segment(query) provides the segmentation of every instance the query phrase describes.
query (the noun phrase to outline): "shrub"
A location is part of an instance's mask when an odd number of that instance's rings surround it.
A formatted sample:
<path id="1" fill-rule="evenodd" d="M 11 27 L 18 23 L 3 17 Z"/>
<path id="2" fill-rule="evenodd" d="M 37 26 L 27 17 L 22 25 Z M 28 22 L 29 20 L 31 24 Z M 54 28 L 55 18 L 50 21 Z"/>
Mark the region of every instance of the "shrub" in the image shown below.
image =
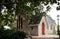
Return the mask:
<path id="1" fill-rule="evenodd" d="M 0 28 L 0 39 L 24 39 L 26 37 L 26 33 L 22 31 L 14 30 L 8 30 L 10 29 L 4 30 L 4 28 Z"/>

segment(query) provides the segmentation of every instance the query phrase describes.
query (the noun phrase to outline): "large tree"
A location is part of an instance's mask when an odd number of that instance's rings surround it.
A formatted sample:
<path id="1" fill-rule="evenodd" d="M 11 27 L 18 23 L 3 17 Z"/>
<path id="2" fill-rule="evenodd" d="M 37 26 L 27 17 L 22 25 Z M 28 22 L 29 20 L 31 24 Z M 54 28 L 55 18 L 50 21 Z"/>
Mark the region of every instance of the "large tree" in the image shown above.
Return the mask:
<path id="1" fill-rule="evenodd" d="M 0 26 L 7 25 L 8 23 L 7 21 L 9 21 L 12 22 L 12 20 L 14 20 L 14 18 L 12 18 L 14 16 L 15 17 L 16 15 L 19 16 L 19 19 L 21 19 L 21 21 L 22 21 L 22 16 L 24 16 L 30 18 L 34 14 L 32 13 L 34 11 L 36 12 L 36 14 L 42 11 L 43 8 L 42 8 L 43 6 L 41 4 L 44 4 L 45 6 L 48 5 L 50 3 L 52 6 L 55 2 L 56 4 L 60 5 L 60 3 L 58 2 L 59 0 L 0 0 Z M 3 12 L 8 14 L 3 15 L 1 11 L 2 11 L 2 9 L 4 9 L 4 7 L 6 7 L 7 11 Z M 40 7 L 40 9 L 37 8 L 39 5 L 42 6 L 42 7 Z M 49 6 L 47 8 L 48 11 L 50 9 Z M 59 10 L 59 7 L 57 7 L 57 10 Z M 15 12 L 15 14 L 12 13 Z M 11 16 L 11 17 L 10 17 Z M 9 18 L 10 17 L 10 18 Z M 10 18 L 11 18 L 11 19 Z M 3 22 L 2 22 L 3 21 Z M 6 23 L 5 22 L 6 22 Z M 20 23 L 20 22 L 19 22 Z M 22 23 L 22 22 L 21 22 Z M 3 24 L 4 23 L 4 24 Z M 21 26 L 22 26 L 22 25 Z"/>

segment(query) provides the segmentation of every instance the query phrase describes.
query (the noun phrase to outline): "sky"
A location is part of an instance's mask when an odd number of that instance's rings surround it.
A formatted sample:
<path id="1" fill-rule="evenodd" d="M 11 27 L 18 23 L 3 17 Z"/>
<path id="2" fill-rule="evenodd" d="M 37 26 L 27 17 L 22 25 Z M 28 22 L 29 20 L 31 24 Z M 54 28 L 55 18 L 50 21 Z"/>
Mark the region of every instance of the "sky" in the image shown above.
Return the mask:
<path id="1" fill-rule="evenodd" d="M 55 20 L 56 24 L 58 24 L 58 21 L 57 21 L 57 15 L 60 15 L 60 10 L 59 10 L 57 12 L 56 7 L 57 7 L 57 4 L 55 4 L 51 6 L 50 4 L 51 8 L 49 12 L 47 12 L 47 15 L 49 15 L 54 20 Z M 59 24 L 60 24 L 60 19 L 59 19 Z M 60 17 L 59 17 L 60 18 Z"/>

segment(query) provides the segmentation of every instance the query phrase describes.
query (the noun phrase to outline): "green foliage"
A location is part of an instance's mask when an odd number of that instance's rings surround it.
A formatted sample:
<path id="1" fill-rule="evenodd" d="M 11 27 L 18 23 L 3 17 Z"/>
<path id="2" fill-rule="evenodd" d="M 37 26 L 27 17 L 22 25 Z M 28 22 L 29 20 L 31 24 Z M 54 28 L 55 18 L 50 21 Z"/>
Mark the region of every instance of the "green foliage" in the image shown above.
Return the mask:
<path id="1" fill-rule="evenodd" d="M 15 15 L 25 16 L 29 19 L 33 16 L 33 12 L 35 9 L 35 14 L 39 14 L 39 12 L 41 12 L 43 8 L 41 8 L 43 6 L 41 4 L 47 5 L 50 3 L 51 4 L 57 3 L 55 4 L 59 3 L 57 1 L 59 0 L 2 0 L 4 1 L 0 0 L 0 5 L 1 5 L 0 10 L 1 10 L 1 7 L 3 7 L 3 4 L 5 6 L 7 10 L 7 14 L 3 15 L 2 16 L 1 11 L 0 12 L 0 18 L 1 16 L 0 21 L 0 25 L 3 26 L 8 24 L 9 26 L 9 22 L 12 23 L 13 19 L 14 16 L 12 15 L 14 15 L 13 12 L 14 11 L 15 11 Z M 46 7 L 47 11 L 51 8 L 49 6 L 48 5 L 47 8 Z M 35 8 L 38 6 L 40 5 L 40 8 L 41 9 Z M 59 9 L 58 7 L 57 9 Z M 29 5 L 29 6 L 28 7 L 28 5 Z"/>
<path id="2" fill-rule="evenodd" d="M 51 4 L 56 3 L 58 2 L 55 0 L 5 0 L 4 3 L 5 3 L 4 6 L 6 6 L 9 12 L 11 12 L 11 9 L 14 8 L 15 8 L 14 6 L 13 8 L 14 3 L 15 5 L 16 3 L 16 11 L 18 12 L 23 9 L 25 8 L 26 11 L 30 12 L 28 11 L 30 7 L 31 9 L 35 9 L 33 8 L 36 7 L 41 3 L 46 4 L 44 5 L 48 5 L 49 1 Z M 31 3 L 29 8 L 26 6 L 26 5 L 28 2 Z M 27 7 L 28 9 L 27 11 Z M 2 4 L 2 1 L 1 2 Z M 17 14 L 18 13 L 16 13 L 16 14 Z"/>
<path id="3" fill-rule="evenodd" d="M 2 26 L 0 29 L 0 39 L 22 39 L 26 38 L 26 33 L 22 31 L 12 30 L 8 30 L 10 29 L 4 30 L 4 28 Z"/>
<path id="4" fill-rule="evenodd" d="M 8 12 L 7 8 L 6 10 L 5 8 L 3 12 L 1 12 L 1 17 L 2 15 L 1 20 L 0 24 L 2 24 L 0 26 L 3 26 L 8 25 L 8 26 L 12 25 L 13 19 L 14 21 L 15 14 L 12 10 L 12 13 Z"/>
<path id="5" fill-rule="evenodd" d="M 45 7 L 48 9 L 45 11 L 50 11 L 51 7 L 49 6 Z"/>
<path id="6" fill-rule="evenodd" d="M 55 9 L 60 10 L 60 6 L 59 6 Z"/>
<path id="7" fill-rule="evenodd" d="M 59 29 L 60 31 L 60 25 L 57 25 L 57 29 Z"/>

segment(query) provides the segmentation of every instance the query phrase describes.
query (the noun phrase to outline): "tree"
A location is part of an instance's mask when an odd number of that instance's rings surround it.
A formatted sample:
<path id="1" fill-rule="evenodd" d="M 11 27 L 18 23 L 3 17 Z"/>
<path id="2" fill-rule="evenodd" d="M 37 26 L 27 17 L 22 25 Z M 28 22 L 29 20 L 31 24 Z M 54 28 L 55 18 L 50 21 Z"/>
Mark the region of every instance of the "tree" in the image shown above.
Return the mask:
<path id="1" fill-rule="evenodd" d="M 32 13 L 34 10 L 37 10 L 34 12 L 39 13 L 37 6 L 41 5 L 42 6 L 41 4 L 48 5 L 50 3 L 52 5 L 55 3 L 59 5 L 59 2 L 58 2 L 59 0 L 0 0 L 0 26 L 2 26 L 1 24 L 2 24 L 2 16 L 4 18 L 4 17 L 1 12 L 5 5 L 6 8 L 8 13 L 9 13 L 7 14 L 8 16 L 10 15 L 12 15 L 13 11 L 15 12 L 15 16 L 14 17 L 17 15 L 17 16 L 19 16 L 19 19 L 22 19 L 22 16 L 28 17 L 29 18 L 34 14 Z M 50 9 L 49 6 L 47 7 L 47 10 Z M 8 22 L 6 21 L 8 23 Z M 57 8 L 58 9 L 58 8 Z M 40 9 L 41 10 L 41 9 Z M 9 15 L 8 14 L 9 14 Z M 11 19 L 10 19 L 11 20 Z M 21 20 L 22 21 L 22 20 Z M 19 22 L 20 23 L 20 22 Z M 22 24 L 22 23 L 21 23 Z M 22 26 L 22 25 L 21 26 Z"/>

